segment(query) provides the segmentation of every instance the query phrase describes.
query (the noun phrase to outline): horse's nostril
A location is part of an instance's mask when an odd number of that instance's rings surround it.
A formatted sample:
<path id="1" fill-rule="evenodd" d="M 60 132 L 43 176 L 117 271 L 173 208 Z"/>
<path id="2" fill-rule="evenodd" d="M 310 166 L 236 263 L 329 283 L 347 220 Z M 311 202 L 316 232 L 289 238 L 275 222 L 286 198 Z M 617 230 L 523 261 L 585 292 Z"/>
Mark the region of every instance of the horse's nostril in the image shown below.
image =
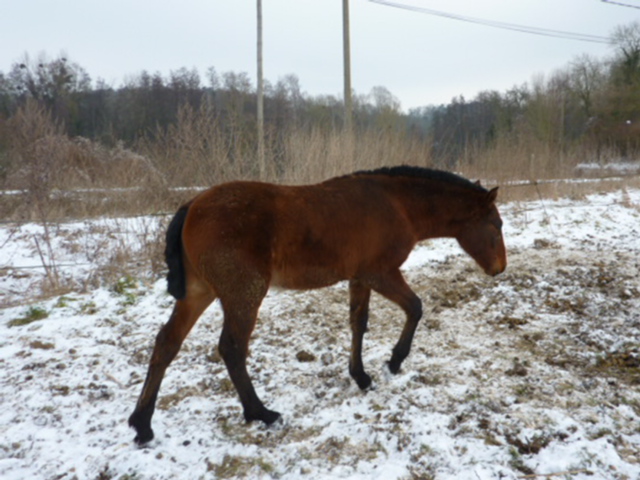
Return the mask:
<path id="1" fill-rule="evenodd" d="M 491 267 L 486 269 L 485 271 L 488 275 L 492 276 L 496 276 L 504 272 L 506 268 L 506 261 L 501 261 L 499 260 L 494 263 Z"/>

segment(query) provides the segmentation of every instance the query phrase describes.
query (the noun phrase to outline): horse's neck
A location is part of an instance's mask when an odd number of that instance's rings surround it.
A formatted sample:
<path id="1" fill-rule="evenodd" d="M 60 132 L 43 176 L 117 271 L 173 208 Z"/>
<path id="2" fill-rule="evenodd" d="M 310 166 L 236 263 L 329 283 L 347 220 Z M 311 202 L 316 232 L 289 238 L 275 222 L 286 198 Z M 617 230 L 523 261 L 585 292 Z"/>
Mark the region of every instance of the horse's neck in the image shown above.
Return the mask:
<path id="1" fill-rule="evenodd" d="M 405 209 L 407 217 L 412 222 L 414 230 L 420 241 L 431 238 L 455 237 L 457 233 L 456 224 L 470 215 L 471 203 L 467 194 L 458 188 L 432 184 L 424 181 L 419 183 L 412 184 L 409 182 L 395 192 Z"/>

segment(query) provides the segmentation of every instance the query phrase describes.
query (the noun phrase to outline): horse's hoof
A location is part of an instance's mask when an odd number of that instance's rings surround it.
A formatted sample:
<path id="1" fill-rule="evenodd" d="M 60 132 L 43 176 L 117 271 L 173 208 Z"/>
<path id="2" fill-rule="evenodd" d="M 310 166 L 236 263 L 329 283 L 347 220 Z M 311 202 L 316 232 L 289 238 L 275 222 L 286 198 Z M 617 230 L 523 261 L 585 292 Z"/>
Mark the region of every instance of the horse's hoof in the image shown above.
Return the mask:
<path id="1" fill-rule="evenodd" d="M 134 441 L 139 447 L 145 446 L 147 444 L 154 438 L 154 434 L 152 430 L 153 429 L 148 429 L 148 431 L 140 432 L 135 436 Z"/>
<path id="2" fill-rule="evenodd" d="M 364 373 L 360 376 L 361 377 L 356 378 L 356 382 L 359 388 L 364 391 L 365 390 L 369 389 L 372 383 L 372 379 L 371 378 L 368 374 Z"/>
<path id="3" fill-rule="evenodd" d="M 387 363 L 390 372 L 395 375 L 395 374 L 399 373 L 401 364 L 401 362 L 397 362 L 392 359 L 392 360 Z"/>
<path id="4" fill-rule="evenodd" d="M 263 422 L 267 425 L 270 425 L 277 421 L 282 415 L 278 412 L 269 410 L 265 408 L 264 410 L 257 414 L 251 414 L 245 413 L 245 420 L 248 422 L 259 420 Z"/>
<path id="5" fill-rule="evenodd" d="M 268 410 L 267 409 L 265 413 L 263 416 L 262 421 L 267 425 L 271 425 L 281 418 L 281 414 L 279 412 Z"/>
<path id="6" fill-rule="evenodd" d="M 130 427 L 134 428 L 136 435 L 134 441 L 138 446 L 142 446 L 147 443 L 151 441 L 154 437 L 154 433 L 148 422 L 141 421 L 139 417 L 134 412 L 129 418 L 128 423 Z"/>

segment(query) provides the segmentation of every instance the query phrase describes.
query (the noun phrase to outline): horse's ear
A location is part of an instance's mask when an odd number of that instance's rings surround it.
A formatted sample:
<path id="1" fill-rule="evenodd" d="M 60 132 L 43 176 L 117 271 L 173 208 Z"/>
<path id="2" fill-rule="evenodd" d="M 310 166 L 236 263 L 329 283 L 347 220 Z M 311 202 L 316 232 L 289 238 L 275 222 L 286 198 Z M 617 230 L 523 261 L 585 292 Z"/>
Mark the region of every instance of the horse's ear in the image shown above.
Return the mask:
<path id="1" fill-rule="evenodd" d="M 495 203 L 497 197 L 498 189 L 500 187 L 495 187 L 489 191 L 486 198 L 487 200 L 487 204 L 490 205 L 494 203 Z"/>
<path id="2" fill-rule="evenodd" d="M 482 186 L 481 183 L 480 179 L 479 181 L 478 179 L 475 183 L 475 185 L 480 186 Z"/>

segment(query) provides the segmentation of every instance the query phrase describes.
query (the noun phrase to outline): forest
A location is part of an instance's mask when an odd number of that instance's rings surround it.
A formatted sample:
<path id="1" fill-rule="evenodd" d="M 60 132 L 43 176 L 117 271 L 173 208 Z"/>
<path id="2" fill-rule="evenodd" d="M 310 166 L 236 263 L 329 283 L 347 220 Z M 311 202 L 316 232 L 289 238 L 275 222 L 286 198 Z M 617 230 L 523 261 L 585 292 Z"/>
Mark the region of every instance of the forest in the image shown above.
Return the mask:
<path id="1" fill-rule="evenodd" d="M 143 187 L 163 188 L 204 186 L 234 178 L 253 178 L 292 183 L 314 181 L 357 169 L 404 163 L 456 170 L 474 176 L 502 181 L 509 179 L 535 179 L 572 175 L 576 164 L 632 161 L 640 148 L 640 21 L 618 27 L 611 35 L 611 54 L 603 59 L 583 54 L 553 73 L 537 74 L 530 80 L 505 91 L 483 91 L 470 100 L 460 96 L 445 105 L 430 105 L 402 112 L 398 99 L 383 85 L 354 96 L 354 131 L 343 131 L 343 100 L 335 95 L 309 96 L 294 73 L 265 86 L 265 172 L 259 172 L 257 159 L 256 90 L 246 72 L 218 72 L 213 66 L 204 73 L 180 67 L 166 75 L 143 71 L 115 86 L 92 80 L 90 73 L 70 58 L 26 55 L 0 75 L 0 183 L 4 190 L 27 191 L 36 198 L 49 198 L 50 191 L 86 188 Z M 28 215 L 15 210 L 5 198 L 2 206 L 9 214 Z M 146 193 L 147 211 L 157 208 Z"/>

